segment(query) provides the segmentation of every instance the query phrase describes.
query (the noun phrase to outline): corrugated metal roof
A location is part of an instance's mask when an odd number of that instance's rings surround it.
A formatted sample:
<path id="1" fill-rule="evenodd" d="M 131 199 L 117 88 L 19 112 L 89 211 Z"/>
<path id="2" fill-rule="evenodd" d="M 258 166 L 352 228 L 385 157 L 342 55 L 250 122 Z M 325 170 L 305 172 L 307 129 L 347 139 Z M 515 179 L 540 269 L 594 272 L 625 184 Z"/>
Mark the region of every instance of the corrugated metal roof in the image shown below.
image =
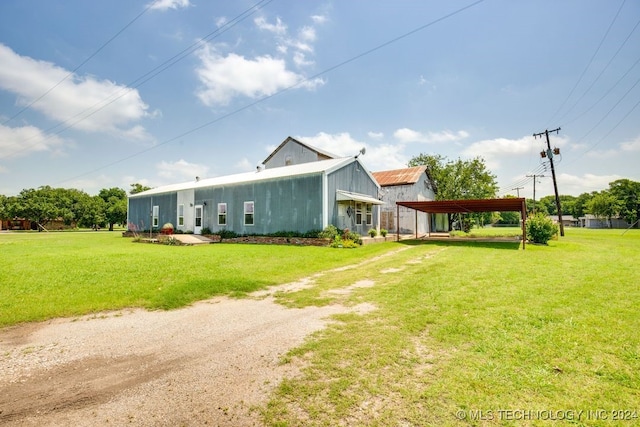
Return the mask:
<path id="1" fill-rule="evenodd" d="M 395 204 L 430 213 L 457 213 L 480 212 L 489 212 L 516 211 L 526 215 L 526 204 L 524 198 L 506 198 L 502 199 L 481 199 L 459 200 L 423 201 L 399 201 Z"/>
<path id="2" fill-rule="evenodd" d="M 279 178 L 331 172 L 358 160 L 353 157 L 348 157 L 344 158 L 332 159 L 287 166 L 267 169 L 258 171 L 210 178 L 163 186 L 128 196 L 132 198 L 168 193 L 184 190 L 206 187 L 211 187 L 235 184 L 261 181 Z"/>
<path id="3" fill-rule="evenodd" d="M 375 172 L 371 173 L 382 187 L 387 186 L 414 184 L 419 180 L 426 169 L 426 166 L 418 166 L 407 168 Z"/>

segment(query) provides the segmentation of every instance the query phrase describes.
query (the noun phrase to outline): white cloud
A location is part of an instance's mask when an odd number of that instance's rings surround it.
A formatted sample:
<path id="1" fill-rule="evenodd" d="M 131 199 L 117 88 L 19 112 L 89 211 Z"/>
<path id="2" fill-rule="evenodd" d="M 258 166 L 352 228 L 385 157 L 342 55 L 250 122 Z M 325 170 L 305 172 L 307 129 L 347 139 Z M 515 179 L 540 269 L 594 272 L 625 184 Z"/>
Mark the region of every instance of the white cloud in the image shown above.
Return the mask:
<path id="1" fill-rule="evenodd" d="M 300 40 L 303 40 L 309 42 L 314 42 L 316 39 L 316 32 L 315 28 L 308 26 L 304 26 L 299 30 L 298 35 Z"/>
<path id="2" fill-rule="evenodd" d="M 257 165 L 255 165 L 249 161 L 246 157 L 243 158 L 235 163 L 234 167 L 238 170 L 244 172 L 254 171 Z"/>
<path id="3" fill-rule="evenodd" d="M 287 30 L 287 25 L 283 24 L 280 18 L 276 18 L 276 23 L 272 24 L 267 22 L 266 18 L 262 17 L 258 17 L 254 19 L 254 22 L 259 29 L 271 32 L 277 35 L 282 35 L 286 34 Z"/>
<path id="4" fill-rule="evenodd" d="M 311 18 L 313 22 L 320 25 L 321 24 L 325 23 L 328 19 L 326 16 L 322 15 L 312 15 Z"/>
<path id="5" fill-rule="evenodd" d="M 227 24 L 228 20 L 227 17 L 221 16 L 223 17 L 216 18 L 215 21 L 215 25 L 219 28 Z"/>
<path id="6" fill-rule="evenodd" d="M 55 135 L 47 135 L 38 128 L 32 126 L 14 127 L 16 128 L 0 125 L 0 151 L 3 159 L 9 159 L 24 156 L 33 152 L 60 150 L 65 140 Z"/>
<path id="7" fill-rule="evenodd" d="M 359 158 L 369 170 L 375 171 L 402 168 L 406 167 L 408 160 L 407 156 L 403 152 L 404 147 L 402 146 L 387 144 L 367 144 L 354 138 L 347 132 L 332 134 L 321 132 L 313 136 L 308 137 L 302 136 L 295 138 L 333 154 L 344 157 L 355 156 L 363 147 L 366 148 L 366 153 Z"/>
<path id="8" fill-rule="evenodd" d="M 312 89 L 324 83 L 322 79 L 316 79 L 308 81 L 300 74 L 287 70 L 285 61 L 267 55 L 249 59 L 234 53 L 224 56 L 218 53 L 213 46 L 207 44 L 197 52 L 202 64 L 196 71 L 203 86 L 197 94 L 201 101 L 207 106 L 216 105 L 227 105 L 235 96 L 244 96 L 255 98 L 272 95 L 285 88 L 298 87 Z"/>
<path id="9" fill-rule="evenodd" d="M 375 132 L 371 131 L 367 133 L 367 134 L 371 139 L 380 140 L 384 138 L 384 133 L 380 132 Z"/>
<path id="10" fill-rule="evenodd" d="M 500 138 L 478 141 L 471 144 L 462 151 L 462 154 L 469 157 L 482 157 L 490 169 L 499 168 L 502 160 L 508 157 L 513 157 L 517 156 L 539 158 L 538 152 L 544 147 L 539 139 L 535 140 L 533 136 L 526 136 L 516 139 Z M 556 137 L 553 143 L 557 146 L 563 146 L 568 144 L 568 139 L 561 137 Z"/>
<path id="11" fill-rule="evenodd" d="M 64 125 L 91 132 L 108 132 L 123 136 L 130 130 L 126 128 L 130 122 L 134 122 L 148 116 L 148 107 L 141 99 L 138 91 L 107 80 L 99 80 L 91 76 L 83 77 L 76 75 L 68 76 L 70 72 L 49 62 L 35 60 L 31 58 L 19 55 L 5 45 L 0 44 L 0 61 L 3 65 L 0 69 L 0 87 L 17 95 L 17 103 L 40 112 L 49 118 L 64 123 Z M 45 96 L 38 100 L 45 92 Z M 133 133 L 139 133 L 138 129 Z"/>
<path id="12" fill-rule="evenodd" d="M 439 132 L 428 132 L 424 133 L 407 128 L 402 128 L 395 131 L 393 135 L 397 140 L 403 143 L 414 143 L 412 142 L 428 143 L 456 142 L 466 138 L 470 135 L 467 132 L 462 130 L 457 132 L 454 132 L 447 130 Z"/>
<path id="13" fill-rule="evenodd" d="M 169 162 L 163 161 L 155 165 L 158 171 L 158 175 L 162 177 L 171 179 L 178 178 L 195 179 L 196 176 L 205 177 L 210 169 L 207 166 L 194 163 L 190 163 L 182 159 L 174 162 Z"/>
<path id="14" fill-rule="evenodd" d="M 586 192 L 598 191 L 609 188 L 609 183 L 624 177 L 615 174 L 611 175 L 596 175 L 587 173 L 580 176 L 563 173 L 559 173 L 557 177 L 558 186 L 561 190 L 561 194 L 579 195 Z M 552 186 L 551 180 L 547 180 L 551 182 L 547 185 Z M 551 192 L 553 195 L 553 191 L 551 188 Z"/>
<path id="15" fill-rule="evenodd" d="M 164 11 L 170 9 L 174 9 L 185 8 L 191 6 L 190 0 L 157 0 L 151 3 L 151 10 L 159 10 Z"/>
<path id="16" fill-rule="evenodd" d="M 627 142 L 622 143 L 620 146 L 623 151 L 640 151 L 640 136 L 639 136 L 634 139 L 634 140 Z"/>

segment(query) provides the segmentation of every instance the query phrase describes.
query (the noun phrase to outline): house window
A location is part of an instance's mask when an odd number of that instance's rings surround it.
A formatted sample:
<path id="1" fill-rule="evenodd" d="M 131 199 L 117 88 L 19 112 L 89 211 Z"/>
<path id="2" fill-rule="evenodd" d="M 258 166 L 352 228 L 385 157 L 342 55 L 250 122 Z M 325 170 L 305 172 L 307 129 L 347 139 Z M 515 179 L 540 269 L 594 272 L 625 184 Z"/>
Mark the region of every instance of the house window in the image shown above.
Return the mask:
<path id="1" fill-rule="evenodd" d="M 356 202 L 356 224 L 362 224 L 362 203 L 358 202 Z"/>
<path id="2" fill-rule="evenodd" d="M 247 225 L 254 225 L 254 202 L 252 201 L 246 201 L 248 202 L 244 202 L 244 224 Z"/>
<path id="3" fill-rule="evenodd" d="M 218 225 L 226 225 L 227 223 L 227 204 L 225 203 L 218 203 Z"/>
<path id="4" fill-rule="evenodd" d="M 184 224 L 184 206 L 185 205 L 182 204 L 178 205 L 178 222 L 177 220 L 178 226 L 183 226 Z"/>
<path id="5" fill-rule="evenodd" d="M 368 225 L 372 225 L 372 204 L 367 204 L 366 207 L 366 224 Z"/>
<path id="6" fill-rule="evenodd" d="M 159 207 L 160 206 L 156 205 L 152 207 L 152 226 L 154 227 L 158 227 L 159 223 Z"/>

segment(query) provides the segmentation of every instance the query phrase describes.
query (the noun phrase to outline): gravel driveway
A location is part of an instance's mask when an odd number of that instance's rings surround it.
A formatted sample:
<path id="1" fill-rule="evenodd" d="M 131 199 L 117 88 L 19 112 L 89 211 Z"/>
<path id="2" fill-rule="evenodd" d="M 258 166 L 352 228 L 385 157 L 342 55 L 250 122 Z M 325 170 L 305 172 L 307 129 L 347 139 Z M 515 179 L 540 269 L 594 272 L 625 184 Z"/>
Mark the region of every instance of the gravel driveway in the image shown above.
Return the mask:
<path id="1" fill-rule="evenodd" d="M 279 365 L 280 357 L 289 350 L 301 344 L 309 334 L 324 327 L 330 315 L 347 311 L 343 306 L 313 307 L 301 309 L 289 309 L 275 303 L 266 292 L 260 298 L 238 299 L 217 298 L 172 311 L 126 310 L 76 318 L 21 325 L 0 330 L 0 424 L 12 426 L 84 426 L 129 424 L 138 426 L 179 425 L 260 425 L 260 416 L 255 406 L 265 404 L 269 393 L 283 378 L 296 375 L 296 368 L 291 365 Z"/>

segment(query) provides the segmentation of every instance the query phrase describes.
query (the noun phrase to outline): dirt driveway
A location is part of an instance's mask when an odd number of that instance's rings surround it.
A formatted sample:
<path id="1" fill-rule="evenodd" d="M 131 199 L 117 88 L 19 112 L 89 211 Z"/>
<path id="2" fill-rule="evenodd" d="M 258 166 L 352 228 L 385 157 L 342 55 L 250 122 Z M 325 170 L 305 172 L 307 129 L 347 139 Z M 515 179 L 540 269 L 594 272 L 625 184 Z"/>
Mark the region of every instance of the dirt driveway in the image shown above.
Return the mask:
<path id="1" fill-rule="evenodd" d="M 313 307 L 302 309 L 288 309 L 274 303 L 273 298 L 264 294 L 259 298 L 237 300 L 217 298 L 175 311 L 158 311 L 130 310 L 72 319 L 58 319 L 48 322 L 24 325 L 0 330 L 0 424 L 14 426 L 78 426 L 115 425 L 158 426 L 227 425 L 231 426 L 260 425 L 260 418 L 255 406 L 265 403 L 269 393 L 283 378 L 296 375 L 296 367 L 280 364 L 280 357 L 290 349 L 300 345 L 309 334 L 324 327 L 329 315 L 347 311 L 343 306 Z"/>

